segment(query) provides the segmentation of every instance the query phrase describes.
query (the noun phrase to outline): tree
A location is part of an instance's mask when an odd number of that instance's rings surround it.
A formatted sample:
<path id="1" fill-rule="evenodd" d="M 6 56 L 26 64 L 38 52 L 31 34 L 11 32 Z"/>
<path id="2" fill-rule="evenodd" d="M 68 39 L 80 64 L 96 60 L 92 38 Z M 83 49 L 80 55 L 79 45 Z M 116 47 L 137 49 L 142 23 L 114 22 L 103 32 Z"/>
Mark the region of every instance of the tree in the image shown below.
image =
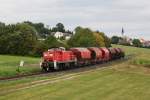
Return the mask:
<path id="1" fill-rule="evenodd" d="M 87 47 L 96 46 L 97 45 L 96 42 L 95 38 L 92 31 L 91 30 L 87 28 L 77 27 L 75 30 L 75 34 L 68 42 L 68 44 L 72 47 Z"/>
<path id="2" fill-rule="evenodd" d="M 105 42 L 103 36 L 97 33 L 93 33 L 95 37 L 97 46 L 100 47 L 105 47 Z"/>
<path id="3" fill-rule="evenodd" d="M 73 35 L 73 32 L 69 30 L 68 30 L 65 32 Z"/>
<path id="4" fill-rule="evenodd" d="M 57 23 L 59 24 L 56 24 L 57 31 L 61 32 L 65 32 L 64 25 L 61 23 Z"/>
<path id="5" fill-rule="evenodd" d="M 75 29 L 75 34 L 68 42 L 69 45 L 75 47 L 94 47 L 92 46 L 101 47 L 109 47 L 111 46 L 111 42 L 109 38 L 102 32 L 94 32 L 87 28 L 83 28 L 79 26 Z"/>
<path id="6" fill-rule="evenodd" d="M 111 39 L 105 35 L 104 39 L 105 37 L 104 41 L 105 39 L 105 46 L 107 47 L 111 47 Z"/>
<path id="7" fill-rule="evenodd" d="M 32 54 L 32 49 L 33 51 L 35 45 L 37 41 L 36 33 L 34 28 L 31 26 L 27 24 L 23 23 L 19 23 L 15 25 L 10 25 L 6 26 L 5 32 L 6 32 L 5 34 L 1 35 L 0 40 L 0 47 L 1 51 L 0 53 L 11 54 L 26 55 L 30 55 L 31 52 Z"/>
<path id="8" fill-rule="evenodd" d="M 39 38 L 46 38 L 47 35 L 50 35 L 51 31 L 50 29 L 46 28 L 45 27 L 43 23 L 33 23 L 29 21 L 25 21 L 24 23 L 28 24 L 36 29 L 37 35 Z"/>
<path id="9" fill-rule="evenodd" d="M 46 42 L 44 41 L 37 41 L 37 42 L 34 49 L 33 48 L 33 52 L 34 56 L 42 56 L 43 52 L 48 50 L 48 45 L 44 43 Z"/>
<path id="10" fill-rule="evenodd" d="M 63 32 L 64 33 L 65 32 L 65 28 L 63 24 L 62 23 L 58 23 L 57 25 L 56 23 L 56 26 L 52 28 L 52 32 Z"/>
<path id="11" fill-rule="evenodd" d="M 1 35 L 0 40 L 0 54 L 6 54 L 8 51 L 8 47 L 7 49 L 8 43 L 8 37 L 3 35 Z"/>
<path id="12" fill-rule="evenodd" d="M 0 36 L 4 33 L 5 29 L 5 24 L 1 22 L 0 23 Z"/>
<path id="13" fill-rule="evenodd" d="M 114 44 L 118 44 L 119 43 L 119 39 L 121 39 L 117 36 L 113 36 L 111 39 L 111 43 Z"/>
<path id="14" fill-rule="evenodd" d="M 132 41 L 133 45 L 133 46 L 137 47 L 141 47 L 142 45 L 142 44 L 139 39 L 135 39 Z"/>
<path id="15" fill-rule="evenodd" d="M 56 48 L 60 46 L 60 44 L 54 36 L 50 36 L 48 37 L 47 37 L 44 43 L 46 44 L 47 48 L 48 49 L 52 48 Z"/>
<path id="16" fill-rule="evenodd" d="M 97 33 L 100 34 L 104 39 L 105 47 L 111 47 L 111 42 L 110 38 L 109 38 L 104 34 L 106 33 L 101 32 Z"/>

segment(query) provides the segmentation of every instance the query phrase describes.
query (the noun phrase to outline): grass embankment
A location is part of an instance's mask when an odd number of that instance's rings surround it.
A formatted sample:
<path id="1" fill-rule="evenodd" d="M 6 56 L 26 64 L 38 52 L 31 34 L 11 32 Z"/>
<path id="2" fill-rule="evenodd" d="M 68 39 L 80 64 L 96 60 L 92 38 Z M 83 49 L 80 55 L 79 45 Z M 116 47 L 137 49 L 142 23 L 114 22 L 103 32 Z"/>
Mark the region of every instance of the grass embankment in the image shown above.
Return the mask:
<path id="1" fill-rule="evenodd" d="M 10 81 L 6 81 L 0 82 L 0 100 L 10 100 L 8 99 L 15 100 L 149 100 L 150 98 L 150 70 L 149 66 L 150 54 L 150 50 L 141 48 L 129 47 L 125 46 L 113 45 L 115 47 L 119 47 L 124 48 L 125 52 L 128 54 L 135 54 L 135 56 L 130 60 L 119 64 L 113 65 L 112 66 L 93 71 L 94 72 L 83 73 L 76 77 L 69 79 L 59 81 L 38 86 L 36 86 L 32 87 L 31 83 L 36 82 L 47 79 L 51 78 L 53 77 L 44 76 L 46 77 L 30 78 L 31 79 L 26 78 L 18 80 Z M 146 62 L 138 63 L 142 60 L 146 60 Z M 11 92 L 8 90 L 13 90 L 15 91 Z M 29 88 L 24 88 L 22 87 L 26 87 L 29 86 Z M 14 90 L 18 88 L 20 90 Z"/>
<path id="2" fill-rule="evenodd" d="M 87 74 L 82 74 L 79 76 L 73 79 L 61 81 L 54 83 L 43 85 L 25 89 L 22 89 L 18 91 L 15 91 L 1 95 L 0 98 L 2 100 L 9 100 L 7 99 L 16 100 L 65 100 L 113 100 L 149 100 L 150 98 L 150 88 L 149 84 L 150 80 L 150 76 L 132 73 L 125 72 L 121 72 L 113 69 L 108 68 L 108 69 L 101 70 L 92 72 L 90 72 Z M 7 91 L 9 91 L 8 88 Z"/>
<path id="3" fill-rule="evenodd" d="M 0 55 L 0 78 L 4 77 L 8 77 L 13 76 L 20 74 L 27 74 L 40 71 L 41 70 L 38 64 L 39 64 L 40 60 L 40 58 L 25 57 L 17 56 L 16 56 Z M 23 60 L 25 62 L 23 67 L 20 67 L 20 72 L 16 71 L 18 70 L 18 66 L 19 66 L 21 60 Z"/>
<path id="4" fill-rule="evenodd" d="M 124 49 L 127 55 L 128 54 L 134 54 L 134 58 L 129 62 L 132 64 L 141 66 L 150 67 L 150 49 L 140 48 L 132 47 L 117 45 L 113 45 L 113 47 L 120 47 Z"/>

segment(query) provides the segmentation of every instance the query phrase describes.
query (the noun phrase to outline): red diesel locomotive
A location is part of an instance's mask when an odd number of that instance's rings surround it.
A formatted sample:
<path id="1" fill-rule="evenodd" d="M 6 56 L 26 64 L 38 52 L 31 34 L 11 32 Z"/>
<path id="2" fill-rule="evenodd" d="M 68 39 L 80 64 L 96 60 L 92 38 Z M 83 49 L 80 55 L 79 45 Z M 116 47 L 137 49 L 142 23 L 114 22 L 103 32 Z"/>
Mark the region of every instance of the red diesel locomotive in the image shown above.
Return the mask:
<path id="1" fill-rule="evenodd" d="M 41 68 L 45 71 L 59 70 L 60 69 L 69 68 L 73 67 L 74 68 L 80 66 L 84 66 L 92 64 L 107 62 L 111 60 L 119 59 L 124 57 L 125 55 L 124 51 L 120 48 L 100 48 L 96 47 L 82 48 L 70 48 L 69 50 L 65 50 L 65 49 L 61 47 L 62 48 L 54 48 L 47 51 L 43 53 L 43 61 L 41 65 Z"/>

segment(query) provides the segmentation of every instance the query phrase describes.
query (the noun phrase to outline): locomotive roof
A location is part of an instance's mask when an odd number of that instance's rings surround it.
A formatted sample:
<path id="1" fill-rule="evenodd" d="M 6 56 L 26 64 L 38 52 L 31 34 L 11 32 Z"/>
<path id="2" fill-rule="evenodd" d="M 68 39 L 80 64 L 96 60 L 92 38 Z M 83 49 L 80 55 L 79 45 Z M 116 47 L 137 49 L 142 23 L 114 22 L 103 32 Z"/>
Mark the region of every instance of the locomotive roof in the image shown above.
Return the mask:
<path id="1" fill-rule="evenodd" d="M 74 48 L 70 48 L 72 49 L 76 49 L 82 51 L 88 50 L 89 51 L 87 48 L 83 48 L 82 46 L 82 48 L 78 47 Z"/>

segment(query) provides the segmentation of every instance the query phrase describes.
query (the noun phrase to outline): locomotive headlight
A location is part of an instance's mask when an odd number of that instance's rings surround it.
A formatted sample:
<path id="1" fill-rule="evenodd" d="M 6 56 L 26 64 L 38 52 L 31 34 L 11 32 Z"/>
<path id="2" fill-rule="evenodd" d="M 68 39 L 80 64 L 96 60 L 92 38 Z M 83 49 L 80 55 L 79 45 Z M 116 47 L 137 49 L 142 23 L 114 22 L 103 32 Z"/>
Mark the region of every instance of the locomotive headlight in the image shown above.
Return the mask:
<path id="1" fill-rule="evenodd" d="M 53 55 L 54 54 L 50 54 L 51 58 Z"/>

